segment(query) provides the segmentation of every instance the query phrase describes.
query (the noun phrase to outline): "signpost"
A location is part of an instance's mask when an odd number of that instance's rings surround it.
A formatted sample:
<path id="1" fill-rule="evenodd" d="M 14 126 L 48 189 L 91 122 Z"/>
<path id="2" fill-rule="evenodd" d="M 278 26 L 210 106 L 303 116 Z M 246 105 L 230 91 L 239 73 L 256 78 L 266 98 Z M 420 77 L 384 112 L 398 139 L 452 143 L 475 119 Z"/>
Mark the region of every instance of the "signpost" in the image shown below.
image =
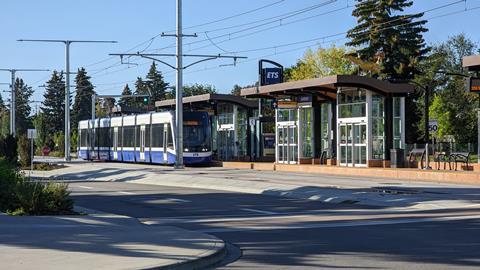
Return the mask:
<path id="1" fill-rule="evenodd" d="M 27 132 L 27 138 L 30 139 L 31 143 L 31 163 L 30 174 L 33 169 L 34 150 L 33 143 L 37 136 L 37 132 L 36 129 L 28 129 Z"/>
<path id="2" fill-rule="evenodd" d="M 433 153 L 435 153 L 435 144 L 436 136 L 438 129 L 438 120 L 436 119 L 430 119 L 428 123 L 428 130 L 431 134 L 432 132 L 432 145 Z"/>

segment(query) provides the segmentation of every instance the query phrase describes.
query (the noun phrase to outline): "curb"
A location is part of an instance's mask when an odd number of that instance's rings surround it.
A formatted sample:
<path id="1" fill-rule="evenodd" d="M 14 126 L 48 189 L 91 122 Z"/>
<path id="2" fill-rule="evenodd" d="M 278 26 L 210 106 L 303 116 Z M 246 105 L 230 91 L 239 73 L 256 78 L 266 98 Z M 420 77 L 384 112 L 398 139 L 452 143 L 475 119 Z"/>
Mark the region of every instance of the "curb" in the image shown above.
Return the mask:
<path id="1" fill-rule="evenodd" d="M 148 267 L 144 268 L 140 268 L 137 270 L 185 270 L 202 269 L 217 264 L 225 258 L 227 254 L 227 250 L 225 242 L 221 239 L 214 236 L 215 238 L 219 240 L 219 243 L 216 243 L 215 248 L 218 244 L 222 246 L 215 252 L 209 255 L 195 259 L 191 260 L 184 261 L 168 265 Z M 92 209 L 79 206 L 75 206 L 75 211 L 81 212 L 90 215 L 114 215 L 137 220 L 139 223 L 145 226 L 149 225 L 144 224 L 135 218 L 127 216 L 108 213 Z"/>
<path id="2" fill-rule="evenodd" d="M 141 269 L 143 270 L 192 270 L 203 269 L 216 264 L 223 260 L 226 257 L 227 253 L 225 242 L 222 239 L 221 243 L 222 247 L 214 253 L 207 256 L 192 260 L 169 265 L 165 266 L 146 268 Z"/>

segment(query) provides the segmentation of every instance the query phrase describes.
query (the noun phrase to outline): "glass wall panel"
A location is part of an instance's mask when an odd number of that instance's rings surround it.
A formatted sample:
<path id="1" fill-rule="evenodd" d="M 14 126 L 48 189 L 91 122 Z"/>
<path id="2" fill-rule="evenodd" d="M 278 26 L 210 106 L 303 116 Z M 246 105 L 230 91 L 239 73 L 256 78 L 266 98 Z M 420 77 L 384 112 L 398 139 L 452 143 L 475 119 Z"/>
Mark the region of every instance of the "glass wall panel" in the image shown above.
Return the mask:
<path id="1" fill-rule="evenodd" d="M 297 109 L 278 109 L 277 111 L 277 115 L 278 119 L 277 120 L 278 122 L 291 121 L 296 121 L 297 119 Z"/>
<path id="2" fill-rule="evenodd" d="M 238 156 L 246 156 L 247 154 L 247 127 L 248 123 L 247 116 L 247 110 L 239 107 L 237 110 L 237 130 L 236 128 L 237 136 L 237 152 Z"/>
<path id="3" fill-rule="evenodd" d="M 330 150 L 330 131 L 331 129 L 330 124 L 330 120 L 331 104 L 327 103 L 323 103 L 322 105 L 321 103 L 321 148 L 322 154 L 325 150 L 327 153 L 327 157 L 331 157 L 329 156 Z"/>
<path id="4" fill-rule="evenodd" d="M 372 93 L 372 120 L 371 118 L 372 124 L 372 159 L 384 159 L 384 143 L 385 139 L 384 124 L 384 98 L 383 96 Z"/>
<path id="5" fill-rule="evenodd" d="M 218 125 L 229 124 L 233 124 L 234 122 L 234 109 L 232 104 L 226 104 L 220 103 L 222 104 L 218 104 L 217 109 L 218 121 Z"/>
<path id="6" fill-rule="evenodd" d="M 339 114 L 339 118 L 366 117 L 366 89 L 357 88 L 342 88 L 340 93 L 338 94 Z"/>
<path id="7" fill-rule="evenodd" d="M 393 147 L 396 148 L 400 148 L 402 147 L 401 134 L 401 125 L 402 127 L 401 120 L 401 98 L 399 97 L 394 97 L 393 100 L 393 116 L 394 114 L 393 121 Z"/>
<path id="8" fill-rule="evenodd" d="M 302 108 L 300 112 L 301 116 L 301 120 L 302 126 L 300 130 L 302 139 L 302 157 L 309 157 L 307 158 L 313 157 L 313 122 L 313 108 Z"/>

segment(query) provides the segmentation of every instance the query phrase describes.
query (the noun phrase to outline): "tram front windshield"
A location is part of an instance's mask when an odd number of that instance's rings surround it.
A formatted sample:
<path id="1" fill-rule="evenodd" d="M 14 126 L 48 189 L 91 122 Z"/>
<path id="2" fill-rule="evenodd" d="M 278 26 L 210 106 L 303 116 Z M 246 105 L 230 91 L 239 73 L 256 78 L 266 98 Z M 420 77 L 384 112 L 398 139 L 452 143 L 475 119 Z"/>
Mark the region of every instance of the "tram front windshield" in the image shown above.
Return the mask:
<path id="1" fill-rule="evenodd" d="M 200 121 L 194 120 L 185 120 L 183 129 L 184 143 L 184 152 L 205 152 L 210 151 L 210 140 L 208 132 L 208 127 Z"/>

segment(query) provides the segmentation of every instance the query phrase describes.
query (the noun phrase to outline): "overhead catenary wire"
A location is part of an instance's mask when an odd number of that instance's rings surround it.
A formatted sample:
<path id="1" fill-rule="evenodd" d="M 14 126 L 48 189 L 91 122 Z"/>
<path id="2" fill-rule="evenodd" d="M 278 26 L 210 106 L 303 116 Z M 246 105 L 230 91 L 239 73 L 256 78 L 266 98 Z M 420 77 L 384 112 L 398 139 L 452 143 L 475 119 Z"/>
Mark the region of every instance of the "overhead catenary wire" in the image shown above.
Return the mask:
<path id="1" fill-rule="evenodd" d="M 311 39 L 294 42 L 259 48 L 255 48 L 246 50 L 238 51 L 238 53 L 253 52 L 274 49 L 302 44 L 316 41 L 323 40 L 322 44 L 327 43 L 334 42 L 325 40 L 331 38 L 342 35 L 344 35 L 349 31 L 344 31 L 337 33 L 323 36 Z M 251 58 L 248 60 L 238 61 L 238 64 L 254 61 L 262 57 L 267 57 L 297 50 L 308 48 L 320 43 L 317 43 L 293 49 L 289 49 L 284 51 L 276 52 L 272 54 L 265 55 L 257 58 Z M 470 11 L 479 9 L 480 7 L 472 7 L 465 10 L 456 11 L 443 14 L 427 18 L 425 20 L 431 20 L 453 15 Z M 459 1 L 456 1 L 426 10 L 420 13 L 426 13 L 445 8 L 465 1 L 463 0 Z M 220 68 L 219 66 L 215 66 L 208 68 L 194 70 L 186 72 L 187 74 L 209 70 Z M 393 27 L 397 27 L 402 25 L 393 25 L 388 27 L 383 28 L 383 30 L 389 29 Z M 346 39 L 346 37 L 342 37 L 334 40 L 336 42 L 341 40 Z M 165 76 L 171 72 L 163 72 L 162 74 Z M 386 23 L 392 24 L 392 21 Z M 376 31 L 381 31 L 381 29 L 377 29 Z M 135 82 L 133 80 L 129 82 Z M 112 87 L 108 89 L 114 89 Z"/>
<path id="2" fill-rule="evenodd" d="M 339 0 L 328 0 L 318 4 L 312 5 L 304 8 L 272 17 L 273 18 L 277 18 L 276 20 L 268 23 L 250 27 L 222 35 L 216 36 L 211 39 L 217 39 L 228 35 L 232 35 L 243 32 L 260 27 L 264 25 L 272 24 L 273 23 L 284 20 L 291 17 L 300 15 L 306 12 L 308 12 L 338 1 Z M 122 64 L 119 60 L 113 64 L 104 68 L 98 69 L 99 70 L 94 70 L 94 74 L 97 74 L 120 65 Z M 198 41 L 194 41 L 189 43 L 186 43 L 185 46 L 189 46 L 195 44 L 208 41 L 210 39 L 206 38 Z M 174 47 L 175 43 L 170 44 L 170 45 L 152 50 L 149 51 L 160 51 Z M 216 31 L 215 29 L 211 30 L 204 31 L 201 33 L 206 33 Z M 266 19 L 257 20 L 257 22 L 265 21 Z M 144 44 L 151 40 L 150 39 L 143 43 Z M 155 38 L 162 34 L 159 34 L 153 38 Z M 145 49 L 139 52 L 147 51 Z M 220 21 L 219 19 L 214 22 Z M 249 24 L 255 23 L 254 21 Z M 200 26 L 199 24 L 194 27 Z M 126 52 L 131 51 L 130 49 Z M 278 1 L 279 3 L 283 1 Z"/>
<path id="3" fill-rule="evenodd" d="M 270 8 L 281 3 L 287 0 L 279 0 L 274 2 L 242 12 L 222 18 L 207 22 L 189 26 L 183 29 L 191 29 L 200 27 L 217 23 L 235 18 L 249 14 L 255 12 L 268 8 Z M 173 32 L 176 30 L 170 30 L 159 33 L 144 41 L 135 45 L 125 52 L 129 52 L 134 50 L 146 44 L 150 44 L 141 51 L 144 51 L 149 48 L 155 39 L 162 35 L 162 33 Z M 98 61 L 84 66 L 89 67 L 104 63 L 117 57 L 109 57 Z"/>

